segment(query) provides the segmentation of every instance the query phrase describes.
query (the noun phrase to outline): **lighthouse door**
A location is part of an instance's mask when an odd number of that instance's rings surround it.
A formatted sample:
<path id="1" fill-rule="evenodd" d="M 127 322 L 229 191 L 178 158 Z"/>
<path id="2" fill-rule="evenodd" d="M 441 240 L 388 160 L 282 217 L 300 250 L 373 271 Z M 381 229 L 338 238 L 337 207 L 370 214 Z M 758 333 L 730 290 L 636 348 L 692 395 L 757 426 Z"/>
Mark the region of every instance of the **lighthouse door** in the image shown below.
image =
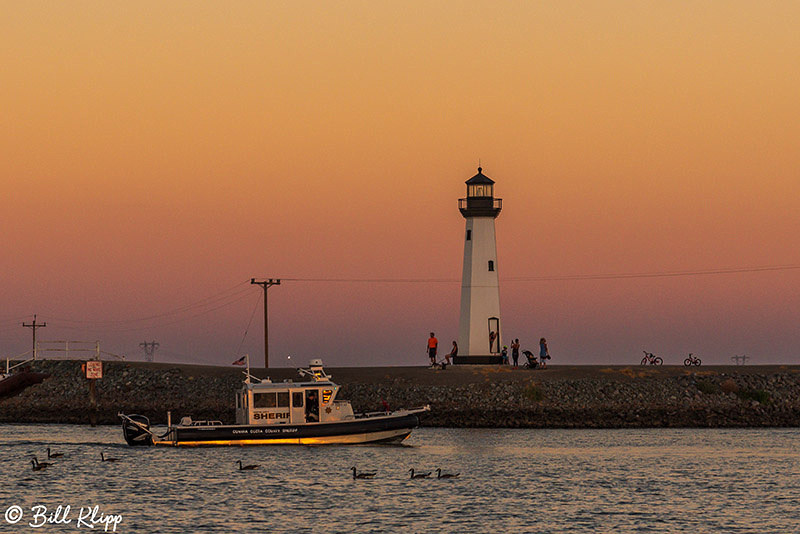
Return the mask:
<path id="1" fill-rule="evenodd" d="M 488 319 L 489 335 L 489 344 L 490 354 L 496 354 L 500 353 L 501 340 L 500 339 L 499 318 L 495 317 L 491 317 Z"/>

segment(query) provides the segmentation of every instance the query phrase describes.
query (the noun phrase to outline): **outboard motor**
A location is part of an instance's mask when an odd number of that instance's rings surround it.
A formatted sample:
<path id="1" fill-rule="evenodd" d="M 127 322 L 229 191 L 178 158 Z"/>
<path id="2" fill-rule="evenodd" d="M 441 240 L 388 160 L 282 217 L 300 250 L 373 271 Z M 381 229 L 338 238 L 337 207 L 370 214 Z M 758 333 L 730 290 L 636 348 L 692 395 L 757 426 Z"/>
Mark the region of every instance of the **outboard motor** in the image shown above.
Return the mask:
<path id="1" fill-rule="evenodd" d="M 123 416 L 123 434 L 127 443 L 132 446 L 146 446 L 153 445 L 153 437 L 149 430 L 150 426 L 149 420 L 146 416 L 134 414 L 136 415 Z"/>

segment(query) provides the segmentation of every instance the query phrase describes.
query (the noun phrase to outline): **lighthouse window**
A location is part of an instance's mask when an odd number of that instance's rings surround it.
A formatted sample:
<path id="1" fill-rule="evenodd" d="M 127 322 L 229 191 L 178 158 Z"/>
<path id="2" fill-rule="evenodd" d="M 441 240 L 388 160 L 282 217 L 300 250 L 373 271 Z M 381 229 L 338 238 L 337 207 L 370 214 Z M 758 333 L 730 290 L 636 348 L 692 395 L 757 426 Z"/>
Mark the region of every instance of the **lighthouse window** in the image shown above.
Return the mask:
<path id="1" fill-rule="evenodd" d="M 472 185 L 468 186 L 468 197 L 492 197 L 492 186 L 487 184 L 485 185 Z"/>
<path id="2" fill-rule="evenodd" d="M 488 262 L 488 269 L 489 271 L 493 271 L 495 270 L 494 265 L 494 261 L 490 260 Z"/>
<path id="3" fill-rule="evenodd" d="M 466 240 L 469 241 L 471 240 L 471 229 L 467 229 L 469 230 L 466 230 Z"/>

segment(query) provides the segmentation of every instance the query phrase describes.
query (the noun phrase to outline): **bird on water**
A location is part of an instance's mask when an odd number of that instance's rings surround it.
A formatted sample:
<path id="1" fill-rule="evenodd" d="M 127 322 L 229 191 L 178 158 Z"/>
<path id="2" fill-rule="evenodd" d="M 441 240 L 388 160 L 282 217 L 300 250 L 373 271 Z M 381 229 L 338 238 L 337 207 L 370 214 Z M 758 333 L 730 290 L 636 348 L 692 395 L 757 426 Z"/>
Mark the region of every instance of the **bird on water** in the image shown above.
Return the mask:
<path id="1" fill-rule="evenodd" d="M 105 457 L 103 452 L 101 452 L 101 461 L 104 462 L 115 462 L 119 461 L 119 459 L 110 457 L 108 458 Z"/>
<path id="2" fill-rule="evenodd" d="M 442 473 L 441 467 L 436 469 L 437 475 L 437 479 L 449 479 L 456 478 L 461 474 L 459 473 L 454 474 L 448 473 Z"/>
<path id="3" fill-rule="evenodd" d="M 63 457 L 65 455 L 62 453 L 51 453 L 51 448 L 47 447 L 47 457 L 48 459 L 57 458 Z"/>
<path id="4" fill-rule="evenodd" d="M 432 473 L 431 472 L 423 473 L 419 473 L 415 474 L 415 471 L 412 467 L 409 471 L 410 475 L 410 479 L 419 479 L 428 478 L 430 477 Z"/>
<path id="5" fill-rule="evenodd" d="M 239 460 L 237 462 L 239 466 L 239 470 L 255 470 L 259 468 L 259 465 L 256 464 L 243 466 L 242 462 L 243 461 Z"/>
<path id="6" fill-rule="evenodd" d="M 31 461 L 33 471 L 38 471 L 42 470 L 53 464 L 46 462 L 40 463 L 36 457 L 34 457 Z"/>
<path id="7" fill-rule="evenodd" d="M 378 472 L 364 472 L 358 473 L 356 467 L 350 467 L 353 472 L 353 479 L 369 479 L 373 478 L 376 474 Z"/>

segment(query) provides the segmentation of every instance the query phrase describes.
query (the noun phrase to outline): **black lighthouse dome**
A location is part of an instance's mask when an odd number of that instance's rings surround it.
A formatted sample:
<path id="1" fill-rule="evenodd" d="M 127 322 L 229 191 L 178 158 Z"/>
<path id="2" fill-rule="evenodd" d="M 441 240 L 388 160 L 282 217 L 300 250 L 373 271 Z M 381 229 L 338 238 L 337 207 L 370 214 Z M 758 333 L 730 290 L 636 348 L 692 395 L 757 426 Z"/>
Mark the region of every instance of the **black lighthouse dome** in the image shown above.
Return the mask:
<path id="1" fill-rule="evenodd" d="M 482 173 L 482 168 L 478 166 L 478 173 L 465 182 L 467 186 L 467 194 L 466 198 L 459 199 L 459 209 L 461 213 L 465 218 L 474 217 L 489 217 L 496 218 L 499 214 L 502 208 L 502 199 L 494 198 L 493 191 L 494 181 Z"/>

